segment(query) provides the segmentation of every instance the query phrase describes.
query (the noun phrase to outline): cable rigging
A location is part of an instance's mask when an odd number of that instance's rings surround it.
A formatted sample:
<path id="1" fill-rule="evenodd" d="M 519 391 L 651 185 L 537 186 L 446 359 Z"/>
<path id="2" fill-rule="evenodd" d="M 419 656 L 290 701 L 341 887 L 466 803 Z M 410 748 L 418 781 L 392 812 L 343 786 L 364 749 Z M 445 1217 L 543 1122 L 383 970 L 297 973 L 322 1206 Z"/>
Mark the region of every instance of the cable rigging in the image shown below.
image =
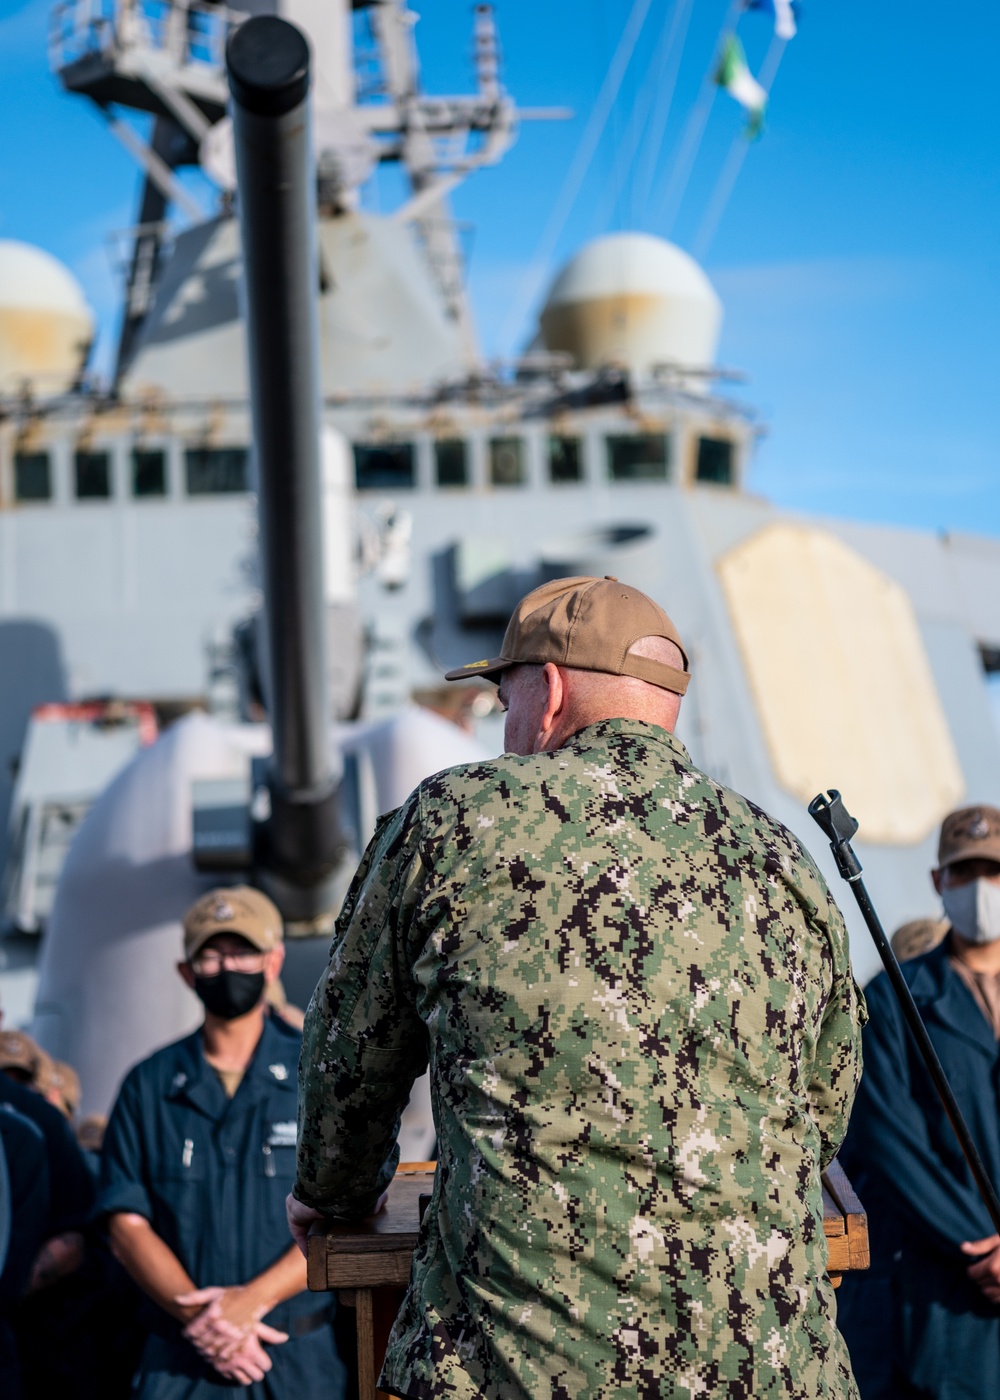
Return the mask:
<path id="1" fill-rule="evenodd" d="M 667 42 L 674 55 L 670 73 L 665 72 L 657 93 L 657 103 L 654 111 L 642 164 L 635 183 L 636 205 L 643 219 L 648 207 L 653 181 L 661 152 L 674 97 L 679 71 L 693 10 L 693 0 L 677 0 L 670 35 Z"/>
<path id="2" fill-rule="evenodd" d="M 501 344 L 508 346 L 512 344 L 539 292 L 542 283 L 548 275 L 551 259 L 599 144 L 650 9 L 651 0 L 635 0 L 588 121 L 561 188 L 501 331 Z"/>
<path id="3" fill-rule="evenodd" d="M 715 76 L 718 55 L 727 36 L 734 33 L 741 12 L 744 7 L 744 0 L 732 0 L 714 45 L 712 62 L 703 81 L 700 93 L 685 125 L 669 180 L 659 205 L 659 215 L 656 222 L 662 228 L 664 237 L 669 236 L 686 193 L 691 173 L 698 154 L 717 91 Z"/>
<path id="4" fill-rule="evenodd" d="M 596 223 L 601 228 L 609 226 L 621 199 L 628 175 L 632 174 L 655 99 L 657 99 L 656 121 L 664 130 L 674 90 L 693 0 L 676 0 L 669 18 L 664 23 L 626 129 L 625 139 L 616 150 L 612 179 L 599 208 Z M 637 205 L 637 182 L 633 179 L 632 190 L 633 222 Z M 680 41 L 674 53 L 679 33 Z"/>

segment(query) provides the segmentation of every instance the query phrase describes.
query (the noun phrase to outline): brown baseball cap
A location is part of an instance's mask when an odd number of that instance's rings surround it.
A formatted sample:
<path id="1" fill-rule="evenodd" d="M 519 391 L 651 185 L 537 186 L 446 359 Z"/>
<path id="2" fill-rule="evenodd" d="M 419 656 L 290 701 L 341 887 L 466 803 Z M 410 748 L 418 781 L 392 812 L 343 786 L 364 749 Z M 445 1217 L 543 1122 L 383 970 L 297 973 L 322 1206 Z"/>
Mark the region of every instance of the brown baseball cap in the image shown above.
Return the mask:
<path id="1" fill-rule="evenodd" d="M 32 1079 L 48 1065 L 49 1058 L 26 1032 L 16 1030 L 0 1031 L 0 1070 L 11 1069 L 21 1070 Z"/>
<path id="2" fill-rule="evenodd" d="M 283 941 L 283 928 L 280 914 L 273 902 L 261 892 L 248 886 L 213 889 L 200 898 L 187 912 L 184 918 L 184 954 L 189 961 L 210 938 L 225 933 L 242 937 L 262 952 L 270 951 Z"/>
<path id="3" fill-rule="evenodd" d="M 1000 810 L 991 806 L 981 805 L 957 810 L 946 816 L 942 824 L 938 849 L 938 866 L 942 868 L 967 859 L 986 859 L 1000 862 Z"/>
<path id="4" fill-rule="evenodd" d="M 495 679 L 508 667 L 523 663 L 542 664 L 549 663 L 580 669 L 634 677 L 683 696 L 690 680 L 689 662 L 676 628 L 664 610 L 647 595 L 611 576 L 599 578 L 581 576 L 554 580 L 532 591 L 521 600 L 509 621 L 499 657 L 470 663 L 445 674 L 448 681 L 481 677 Z M 661 662 L 629 653 L 630 646 L 646 636 L 666 637 L 680 649 L 686 668 L 682 671 Z"/>

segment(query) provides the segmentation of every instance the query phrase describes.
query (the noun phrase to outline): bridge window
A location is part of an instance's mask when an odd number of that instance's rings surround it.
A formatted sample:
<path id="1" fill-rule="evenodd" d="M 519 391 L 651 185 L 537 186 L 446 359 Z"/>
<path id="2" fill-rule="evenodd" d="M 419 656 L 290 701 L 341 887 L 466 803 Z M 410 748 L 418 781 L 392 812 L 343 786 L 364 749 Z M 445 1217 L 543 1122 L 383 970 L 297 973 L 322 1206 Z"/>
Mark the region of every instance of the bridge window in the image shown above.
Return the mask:
<path id="1" fill-rule="evenodd" d="M 17 452 L 14 457 L 15 493 L 16 500 L 25 502 L 49 500 L 52 495 L 51 468 L 49 454 L 45 452 Z"/>
<path id="2" fill-rule="evenodd" d="M 161 497 L 166 495 L 166 456 L 163 450 L 133 449 L 131 457 L 132 471 L 132 493 L 135 498 L 152 497 Z"/>
<path id="3" fill-rule="evenodd" d="M 354 444 L 354 451 L 357 489 L 362 490 L 407 490 L 415 487 L 415 457 L 413 443 L 391 443 L 377 444 Z"/>
<path id="4" fill-rule="evenodd" d="M 549 479 L 554 483 L 567 482 L 579 482 L 582 478 L 582 444 L 579 438 L 560 436 L 551 436 L 548 440 Z"/>
<path id="5" fill-rule="evenodd" d="M 465 487 L 468 483 L 467 444 L 463 439 L 438 439 L 434 445 L 437 486 L 446 487 Z"/>
<path id="6" fill-rule="evenodd" d="M 733 480 L 733 444 L 730 440 L 701 437 L 698 442 L 698 450 L 695 475 L 698 482 L 709 482 L 722 485 L 731 485 Z"/>
<path id="7" fill-rule="evenodd" d="M 524 480 L 524 441 L 518 437 L 493 438 L 489 443 L 490 480 L 493 485 L 506 486 L 514 486 L 522 484 Z"/>
<path id="8" fill-rule="evenodd" d="M 248 449 L 243 447 L 186 448 L 185 453 L 186 490 L 190 496 L 239 493 L 248 490 Z"/>
<path id="9" fill-rule="evenodd" d="M 668 467 L 668 446 L 666 434 L 644 434 L 627 436 L 608 436 L 607 443 L 609 474 L 613 481 L 666 480 Z"/>
<path id="10" fill-rule="evenodd" d="M 77 499 L 106 499 L 111 497 L 110 457 L 106 451 L 88 451 L 78 450 L 74 457 L 75 479 L 75 495 Z"/>

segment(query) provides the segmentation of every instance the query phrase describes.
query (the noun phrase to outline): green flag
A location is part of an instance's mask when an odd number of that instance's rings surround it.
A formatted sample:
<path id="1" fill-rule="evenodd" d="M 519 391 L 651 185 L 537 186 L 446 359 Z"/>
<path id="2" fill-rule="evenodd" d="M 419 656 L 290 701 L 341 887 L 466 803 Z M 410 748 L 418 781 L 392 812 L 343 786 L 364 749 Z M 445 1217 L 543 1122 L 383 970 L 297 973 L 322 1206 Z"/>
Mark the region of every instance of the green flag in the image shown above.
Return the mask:
<path id="1" fill-rule="evenodd" d="M 747 136 L 754 137 L 761 133 L 768 94 L 751 74 L 742 45 L 735 34 L 730 34 L 725 41 L 714 81 L 729 93 L 748 112 Z"/>

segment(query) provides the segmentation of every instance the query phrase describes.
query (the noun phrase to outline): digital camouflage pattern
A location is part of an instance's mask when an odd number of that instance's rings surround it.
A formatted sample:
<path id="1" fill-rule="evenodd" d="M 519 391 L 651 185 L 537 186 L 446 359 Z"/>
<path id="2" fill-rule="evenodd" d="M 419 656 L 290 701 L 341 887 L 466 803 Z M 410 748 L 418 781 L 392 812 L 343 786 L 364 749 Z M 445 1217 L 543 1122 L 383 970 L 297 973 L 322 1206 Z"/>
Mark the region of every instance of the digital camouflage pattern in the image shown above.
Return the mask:
<path id="1" fill-rule="evenodd" d="M 348 1219 L 369 1211 L 395 1171 L 395 1130 L 412 1081 L 430 1058 L 440 1160 L 408 1293 L 392 1334 L 381 1386 L 408 1397 L 689 1400 L 701 1397 L 856 1397 L 825 1266 L 819 1175 L 842 1139 L 860 1071 L 861 996 L 852 979 L 844 924 L 814 864 L 786 829 L 694 768 L 678 739 L 642 721 L 610 720 L 587 727 L 556 752 L 463 766 L 428 779 L 383 823 L 366 853 L 339 921 L 329 969 L 308 1012 L 300 1076 L 299 1199 Z"/>

